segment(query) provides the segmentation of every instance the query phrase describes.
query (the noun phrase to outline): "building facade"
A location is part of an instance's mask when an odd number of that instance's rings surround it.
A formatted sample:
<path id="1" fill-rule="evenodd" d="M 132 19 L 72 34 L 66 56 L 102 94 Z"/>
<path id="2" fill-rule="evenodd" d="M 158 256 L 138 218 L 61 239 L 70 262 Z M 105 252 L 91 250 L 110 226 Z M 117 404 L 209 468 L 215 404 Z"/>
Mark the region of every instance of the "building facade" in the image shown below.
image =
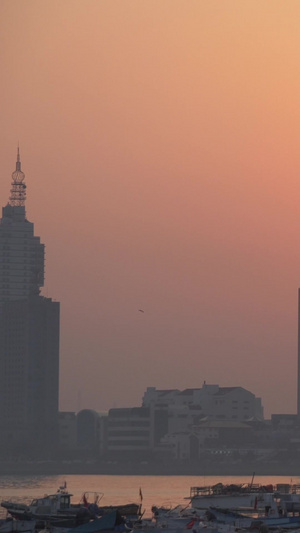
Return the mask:
<path id="1" fill-rule="evenodd" d="M 138 454 L 142 455 L 149 452 L 152 447 L 151 439 L 153 432 L 153 421 L 148 408 L 134 407 L 132 408 L 114 408 L 109 410 L 107 421 L 107 429 L 106 449 L 107 453 L 113 455 L 123 454 L 131 455 L 136 457 Z"/>
<path id="2" fill-rule="evenodd" d="M 105 447 L 105 432 L 107 413 L 101 413 L 91 409 L 83 409 L 77 413 L 77 435 L 76 446 L 83 456 L 87 453 L 91 453 L 94 455 L 102 455 Z"/>
<path id="3" fill-rule="evenodd" d="M 221 387 L 218 385 L 209 385 L 204 382 L 201 388 L 196 388 L 186 389 L 182 391 L 172 389 L 170 390 L 160 390 L 153 387 L 148 387 L 143 397 L 143 407 L 158 406 L 163 407 L 168 410 L 169 416 L 178 422 L 178 430 L 182 430 L 184 426 L 184 422 L 189 425 L 192 423 L 205 417 L 209 417 L 213 419 L 233 420 L 245 421 L 251 419 L 264 420 L 262 401 L 252 393 L 242 387 Z M 174 431 L 176 429 L 174 422 Z"/>
<path id="4" fill-rule="evenodd" d="M 12 183 L 9 203 L 3 208 L 0 223 L 0 405 L 0 451 L 8 449 L 12 452 L 24 453 L 28 450 L 44 453 L 47 449 L 52 450 L 57 439 L 58 417 L 59 351 L 59 303 L 40 295 L 40 290 L 44 283 L 44 246 L 34 234 L 34 225 L 26 219 L 25 207 L 26 193 L 25 176 L 21 169 L 20 155 L 18 149 L 16 169 L 12 174 Z"/>

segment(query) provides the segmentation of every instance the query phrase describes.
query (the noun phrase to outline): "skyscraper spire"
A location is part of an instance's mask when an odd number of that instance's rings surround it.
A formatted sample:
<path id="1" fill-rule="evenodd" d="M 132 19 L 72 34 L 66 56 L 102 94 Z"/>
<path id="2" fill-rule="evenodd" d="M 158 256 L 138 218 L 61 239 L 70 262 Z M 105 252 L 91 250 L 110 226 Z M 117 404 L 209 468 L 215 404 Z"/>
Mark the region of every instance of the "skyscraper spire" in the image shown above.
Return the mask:
<path id="1" fill-rule="evenodd" d="M 16 170 L 17 171 L 21 171 L 20 153 L 19 150 L 19 144 L 18 142 L 17 155 Z"/>
<path id="2" fill-rule="evenodd" d="M 24 206 L 26 198 L 26 184 L 24 183 L 25 175 L 21 170 L 21 166 L 19 146 L 18 144 L 17 154 L 16 169 L 12 174 L 12 180 L 9 203 L 13 206 Z"/>

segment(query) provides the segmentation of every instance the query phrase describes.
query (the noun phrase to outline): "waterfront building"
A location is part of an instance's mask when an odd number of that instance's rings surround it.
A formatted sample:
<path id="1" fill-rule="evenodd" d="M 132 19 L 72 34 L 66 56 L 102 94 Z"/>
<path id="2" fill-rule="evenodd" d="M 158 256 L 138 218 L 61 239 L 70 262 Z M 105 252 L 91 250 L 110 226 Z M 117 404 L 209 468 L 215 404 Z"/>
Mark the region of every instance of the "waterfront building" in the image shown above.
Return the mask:
<path id="1" fill-rule="evenodd" d="M 77 448 L 84 456 L 87 452 L 93 455 L 101 455 L 104 453 L 105 441 L 105 433 L 107 414 L 106 412 L 100 412 L 90 409 L 83 409 L 77 413 L 77 439 L 76 444 Z"/>
<path id="2" fill-rule="evenodd" d="M 59 444 L 60 452 L 69 454 L 69 452 L 77 450 L 77 417 L 75 412 L 61 411 L 58 418 L 59 432 Z"/>
<path id="3" fill-rule="evenodd" d="M 20 153 L 18 148 L 16 168 L 12 175 L 11 193 L 8 204 L 2 209 L 2 217 L 0 221 L 0 406 L 0 451 L 9 450 L 14 453 L 23 453 L 27 451 L 43 453 L 47 450 L 52 450 L 57 440 L 58 414 L 59 350 L 59 303 L 40 295 L 41 288 L 44 284 L 44 245 L 40 242 L 40 238 L 34 235 L 34 225 L 27 220 L 25 208 L 26 192 L 25 175 L 21 169 Z"/>
<path id="4" fill-rule="evenodd" d="M 174 426 L 174 419 L 178 420 L 178 428 L 174 427 L 174 431 L 183 429 L 184 419 L 188 425 L 194 420 L 195 421 L 207 416 L 216 419 L 244 421 L 250 419 L 264 420 L 261 399 L 242 387 L 221 387 L 218 385 L 209 385 L 204 382 L 201 388 L 193 388 L 182 390 L 159 390 L 154 387 L 148 387 L 144 394 L 142 404 L 144 407 L 159 406 L 168 410 L 169 416 Z"/>
<path id="5" fill-rule="evenodd" d="M 113 408 L 109 410 L 107 421 L 107 445 L 106 450 L 108 455 L 129 454 L 135 455 L 149 453 L 152 447 L 151 438 L 153 434 L 153 420 L 150 415 L 150 411 L 148 408 L 134 407 L 132 408 Z"/>

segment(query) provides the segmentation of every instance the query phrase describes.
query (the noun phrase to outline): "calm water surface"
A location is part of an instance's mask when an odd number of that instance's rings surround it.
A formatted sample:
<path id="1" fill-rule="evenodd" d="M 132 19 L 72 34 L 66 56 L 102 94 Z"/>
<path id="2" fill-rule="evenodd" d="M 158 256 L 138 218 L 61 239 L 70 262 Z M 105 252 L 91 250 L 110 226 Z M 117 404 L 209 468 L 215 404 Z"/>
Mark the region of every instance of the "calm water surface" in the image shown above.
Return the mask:
<path id="1" fill-rule="evenodd" d="M 103 493 L 101 504 L 106 505 L 118 505 L 132 502 L 139 503 L 139 491 L 141 487 L 143 498 L 143 507 L 146 516 L 151 516 L 151 505 L 163 505 L 174 506 L 179 504 L 188 505 L 188 498 L 191 486 L 212 485 L 219 482 L 226 483 L 250 483 L 252 476 L 218 476 L 138 476 L 94 475 L 68 475 L 64 476 L 0 476 L 0 500 L 11 500 L 29 503 L 33 498 L 56 492 L 58 488 L 66 482 L 68 490 L 73 494 L 72 502 L 76 503 L 80 501 L 84 491 Z M 300 477 L 293 478 L 285 476 L 258 476 L 254 478 L 255 483 L 269 484 L 284 483 L 300 483 Z"/>

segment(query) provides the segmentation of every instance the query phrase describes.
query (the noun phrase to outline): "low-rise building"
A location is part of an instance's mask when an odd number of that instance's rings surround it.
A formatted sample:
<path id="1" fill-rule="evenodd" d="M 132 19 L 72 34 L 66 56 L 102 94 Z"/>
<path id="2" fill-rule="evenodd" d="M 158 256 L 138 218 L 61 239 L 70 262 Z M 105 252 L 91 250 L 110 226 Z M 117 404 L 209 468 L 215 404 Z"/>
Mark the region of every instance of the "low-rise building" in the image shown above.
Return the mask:
<path id="1" fill-rule="evenodd" d="M 149 408 L 134 407 L 132 408 L 114 408 L 109 410 L 107 421 L 106 451 L 108 455 L 117 455 L 120 453 L 129 455 L 134 454 L 142 454 L 147 453 L 151 450 L 152 444 L 153 426 Z"/>
<path id="2" fill-rule="evenodd" d="M 77 413 L 77 449 L 83 452 L 91 453 L 97 456 L 102 455 L 105 449 L 106 435 L 106 424 L 107 414 L 98 412 L 90 409 L 84 409 Z"/>
<path id="3" fill-rule="evenodd" d="M 77 446 L 77 420 L 75 412 L 60 412 L 58 420 L 59 434 L 59 449 L 62 451 L 71 451 L 76 450 Z"/>

